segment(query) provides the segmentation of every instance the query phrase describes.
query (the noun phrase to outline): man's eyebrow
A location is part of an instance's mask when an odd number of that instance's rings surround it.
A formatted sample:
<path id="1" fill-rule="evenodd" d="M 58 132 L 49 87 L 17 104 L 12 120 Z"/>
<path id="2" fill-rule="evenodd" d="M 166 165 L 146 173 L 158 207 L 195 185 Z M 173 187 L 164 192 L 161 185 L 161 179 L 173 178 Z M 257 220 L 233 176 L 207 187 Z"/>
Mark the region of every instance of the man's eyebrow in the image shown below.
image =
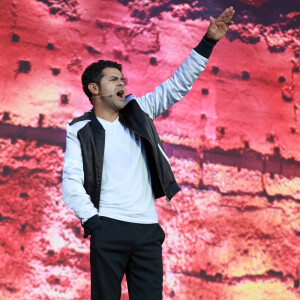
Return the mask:
<path id="1" fill-rule="evenodd" d="M 120 78 L 121 80 L 125 80 L 124 76 L 120 76 L 120 77 L 116 75 L 112 75 L 108 78 L 111 79 Z"/>

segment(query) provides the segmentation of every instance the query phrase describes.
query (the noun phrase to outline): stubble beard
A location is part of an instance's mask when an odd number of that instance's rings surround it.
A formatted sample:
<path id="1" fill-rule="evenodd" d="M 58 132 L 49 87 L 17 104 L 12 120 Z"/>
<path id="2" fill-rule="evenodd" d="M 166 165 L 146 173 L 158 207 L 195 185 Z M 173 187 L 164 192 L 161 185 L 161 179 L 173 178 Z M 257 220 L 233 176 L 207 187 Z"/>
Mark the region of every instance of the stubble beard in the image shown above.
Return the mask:
<path id="1" fill-rule="evenodd" d="M 125 107 L 125 100 L 121 100 L 117 98 L 114 98 L 112 104 L 112 109 L 117 112 L 118 112 Z"/>

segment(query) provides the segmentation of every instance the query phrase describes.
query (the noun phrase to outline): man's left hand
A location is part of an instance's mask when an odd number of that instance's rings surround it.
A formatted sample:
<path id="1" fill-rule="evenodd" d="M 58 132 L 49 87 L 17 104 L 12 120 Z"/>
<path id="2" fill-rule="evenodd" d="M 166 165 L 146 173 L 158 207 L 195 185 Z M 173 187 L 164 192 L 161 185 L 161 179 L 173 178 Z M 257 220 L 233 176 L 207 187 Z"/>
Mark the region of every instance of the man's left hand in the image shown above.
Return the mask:
<path id="1" fill-rule="evenodd" d="M 208 38 L 218 41 L 219 40 L 225 35 L 228 30 L 229 26 L 235 22 L 231 21 L 232 18 L 235 12 L 233 8 L 234 7 L 228 7 L 216 20 L 212 17 L 210 17 L 210 24 L 208 28 L 207 35 Z"/>

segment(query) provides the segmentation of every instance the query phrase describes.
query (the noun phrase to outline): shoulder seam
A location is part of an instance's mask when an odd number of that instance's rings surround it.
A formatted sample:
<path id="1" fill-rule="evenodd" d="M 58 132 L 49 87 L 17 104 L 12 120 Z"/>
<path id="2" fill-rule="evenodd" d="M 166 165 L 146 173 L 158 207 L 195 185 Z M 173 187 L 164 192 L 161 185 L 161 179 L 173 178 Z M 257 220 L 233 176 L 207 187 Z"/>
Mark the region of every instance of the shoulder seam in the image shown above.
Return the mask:
<path id="1" fill-rule="evenodd" d="M 76 123 L 82 121 L 86 120 L 90 120 L 90 112 L 86 112 L 85 114 L 72 120 L 69 124 L 71 126 Z"/>

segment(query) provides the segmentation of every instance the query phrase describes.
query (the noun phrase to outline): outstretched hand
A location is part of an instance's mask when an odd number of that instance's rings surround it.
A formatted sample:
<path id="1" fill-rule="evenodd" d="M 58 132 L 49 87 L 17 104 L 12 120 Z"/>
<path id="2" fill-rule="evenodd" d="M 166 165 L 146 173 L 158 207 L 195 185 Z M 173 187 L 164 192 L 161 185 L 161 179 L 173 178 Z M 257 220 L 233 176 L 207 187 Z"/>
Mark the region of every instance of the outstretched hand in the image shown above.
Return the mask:
<path id="1" fill-rule="evenodd" d="M 229 26 L 235 22 L 231 21 L 232 18 L 235 12 L 233 8 L 234 7 L 228 7 L 216 20 L 212 17 L 210 17 L 210 24 L 208 28 L 207 35 L 208 38 L 215 40 L 219 40 L 225 35 L 228 30 Z"/>

